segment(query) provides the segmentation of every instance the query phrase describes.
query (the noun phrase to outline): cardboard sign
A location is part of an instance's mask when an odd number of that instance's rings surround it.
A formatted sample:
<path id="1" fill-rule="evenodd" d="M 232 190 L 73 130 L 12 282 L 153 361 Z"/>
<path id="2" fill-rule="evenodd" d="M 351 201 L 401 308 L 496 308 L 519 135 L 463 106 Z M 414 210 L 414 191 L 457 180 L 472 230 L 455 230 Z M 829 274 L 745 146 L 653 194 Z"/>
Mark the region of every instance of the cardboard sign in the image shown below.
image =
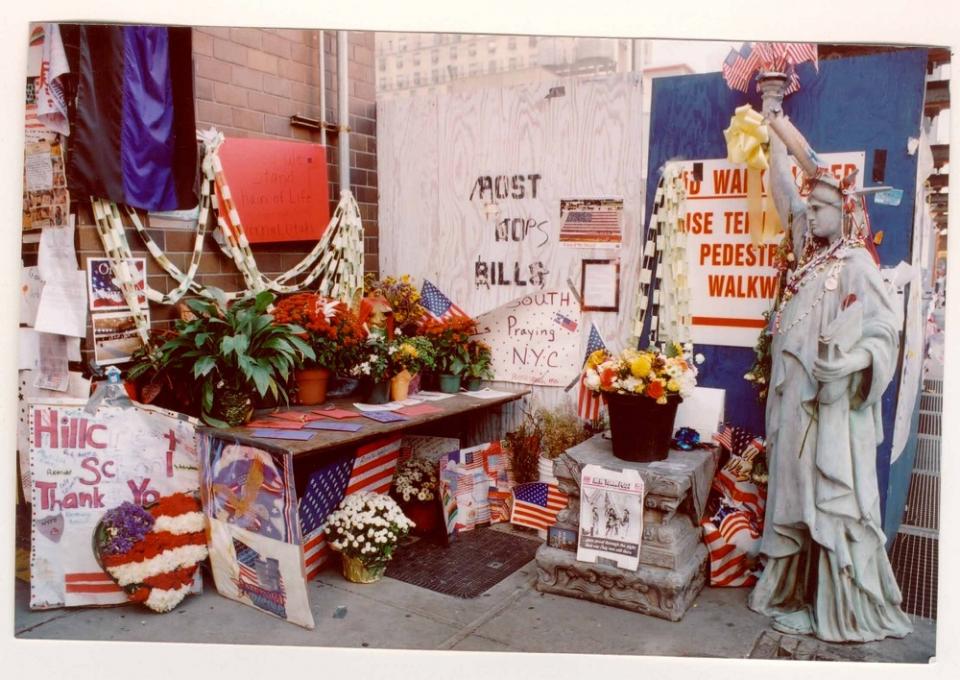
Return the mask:
<path id="1" fill-rule="evenodd" d="M 597 465 L 586 465 L 582 470 L 581 480 L 580 531 L 576 560 L 594 563 L 601 558 L 615 562 L 621 568 L 634 572 L 638 567 L 642 534 L 644 483 L 639 471 L 634 469 L 614 470 Z"/>
<path id="2" fill-rule="evenodd" d="M 686 231 L 693 343 L 701 344 L 754 347 L 760 330 L 764 327 L 763 314 L 771 308 L 777 285 L 777 273 L 773 264 L 776 242 L 753 246 L 748 230 L 746 189 L 747 173 L 745 166 L 720 159 L 682 161 L 687 189 L 685 224 Z M 841 178 L 858 168 L 857 187 L 862 187 L 864 152 L 824 153 L 821 158 L 834 176 Z M 702 181 L 694 181 L 693 167 L 695 163 L 702 163 Z M 794 175 L 800 171 L 793 164 Z M 762 195 L 767 196 L 765 183 Z"/>
<path id="3" fill-rule="evenodd" d="M 219 152 L 224 174 L 247 237 L 250 243 L 315 240 L 322 236 L 330 220 L 326 157 L 324 146 L 309 143 L 256 139 L 228 138 L 222 145 Z M 220 204 L 221 215 L 227 215 L 221 199 Z"/>
<path id="4" fill-rule="evenodd" d="M 93 415 L 85 410 L 87 399 L 39 399 L 28 402 L 28 430 L 32 512 L 30 605 L 34 610 L 66 606 L 108 605 L 127 603 L 127 596 L 98 565 L 92 546 L 93 531 L 104 513 L 126 501 L 145 505 L 176 492 L 195 492 L 199 484 L 194 419 L 151 406 L 100 406 Z"/>
<path id="5" fill-rule="evenodd" d="M 217 589 L 220 594 L 292 623 L 313 629 L 314 625 L 307 595 L 301 533 L 291 457 L 267 449 L 228 441 L 203 432 L 198 443 L 202 472 L 201 494 L 209 525 L 209 550 L 211 567 Z"/>
<path id="6" fill-rule="evenodd" d="M 581 310 L 570 291 L 553 291 L 528 295 L 477 317 L 478 334 L 476 338 L 487 343 L 492 349 L 492 367 L 496 380 L 537 385 L 565 386 L 580 370 L 580 336 Z"/>

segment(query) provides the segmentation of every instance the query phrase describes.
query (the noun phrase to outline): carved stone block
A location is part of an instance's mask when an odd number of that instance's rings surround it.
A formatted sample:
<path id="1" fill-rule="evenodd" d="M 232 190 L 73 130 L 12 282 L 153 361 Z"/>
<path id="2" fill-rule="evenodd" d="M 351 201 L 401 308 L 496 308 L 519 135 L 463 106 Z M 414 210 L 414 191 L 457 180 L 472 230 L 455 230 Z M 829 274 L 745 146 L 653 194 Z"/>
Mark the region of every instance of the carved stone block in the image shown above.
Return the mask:
<path id="1" fill-rule="evenodd" d="M 536 557 L 538 568 L 537 590 L 606 604 L 673 621 L 679 621 L 705 585 L 706 578 L 707 548 L 699 543 L 692 556 L 678 569 L 667 569 L 641 564 L 637 572 L 628 572 L 614 566 L 577 562 L 575 553 L 544 546 L 539 547 Z"/>

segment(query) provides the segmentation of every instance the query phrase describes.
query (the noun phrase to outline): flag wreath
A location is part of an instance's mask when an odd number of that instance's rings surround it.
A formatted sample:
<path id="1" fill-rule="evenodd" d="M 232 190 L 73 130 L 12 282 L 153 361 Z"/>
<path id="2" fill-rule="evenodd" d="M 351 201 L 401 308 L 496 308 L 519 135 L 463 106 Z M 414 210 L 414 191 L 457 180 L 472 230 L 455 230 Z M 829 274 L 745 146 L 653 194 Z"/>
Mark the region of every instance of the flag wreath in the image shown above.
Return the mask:
<path id="1" fill-rule="evenodd" d="M 94 551 L 99 563 L 110 576 L 124 590 L 131 601 L 142 603 L 156 612 L 170 611 L 190 592 L 199 563 L 207 557 L 205 522 L 199 500 L 193 494 L 177 493 L 160 499 L 144 508 L 128 501 L 106 512 L 94 531 Z"/>

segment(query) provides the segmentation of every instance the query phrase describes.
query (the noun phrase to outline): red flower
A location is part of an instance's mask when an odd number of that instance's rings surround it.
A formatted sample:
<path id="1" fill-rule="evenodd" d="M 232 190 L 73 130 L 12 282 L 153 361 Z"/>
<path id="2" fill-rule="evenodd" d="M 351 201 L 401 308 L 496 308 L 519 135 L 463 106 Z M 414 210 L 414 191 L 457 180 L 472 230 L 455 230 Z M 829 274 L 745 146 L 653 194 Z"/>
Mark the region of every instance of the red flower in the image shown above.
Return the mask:
<path id="1" fill-rule="evenodd" d="M 604 389 L 612 389 L 613 383 L 617 376 L 616 368 L 608 367 L 603 369 L 600 374 L 601 388 Z"/>
<path id="2" fill-rule="evenodd" d="M 645 395 L 654 399 L 659 399 L 664 396 L 664 386 L 662 382 L 658 381 L 651 381 L 647 386 L 645 390 Z"/>

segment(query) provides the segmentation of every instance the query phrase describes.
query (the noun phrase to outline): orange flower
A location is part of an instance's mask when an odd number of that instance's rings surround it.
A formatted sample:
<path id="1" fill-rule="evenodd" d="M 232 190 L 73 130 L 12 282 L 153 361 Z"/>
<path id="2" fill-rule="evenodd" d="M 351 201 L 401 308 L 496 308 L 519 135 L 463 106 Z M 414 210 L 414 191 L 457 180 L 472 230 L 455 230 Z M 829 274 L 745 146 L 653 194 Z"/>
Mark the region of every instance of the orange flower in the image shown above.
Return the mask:
<path id="1" fill-rule="evenodd" d="M 617 372 L 615 368 L 608 367 L 603 369 L 600 374 L 601 388 L 604 389 L 612 389 L 613 382 L 617 376 Z"/>
<path id="2" fill-rule="evenodd" d="M 664 396 L 664 386 L 662 382 L 658 380 L 653 380 L 646 386 L 645 395 L 654 399 L 659 399 Z"/>

